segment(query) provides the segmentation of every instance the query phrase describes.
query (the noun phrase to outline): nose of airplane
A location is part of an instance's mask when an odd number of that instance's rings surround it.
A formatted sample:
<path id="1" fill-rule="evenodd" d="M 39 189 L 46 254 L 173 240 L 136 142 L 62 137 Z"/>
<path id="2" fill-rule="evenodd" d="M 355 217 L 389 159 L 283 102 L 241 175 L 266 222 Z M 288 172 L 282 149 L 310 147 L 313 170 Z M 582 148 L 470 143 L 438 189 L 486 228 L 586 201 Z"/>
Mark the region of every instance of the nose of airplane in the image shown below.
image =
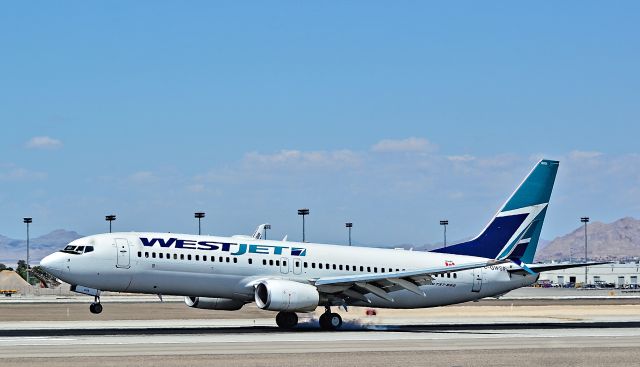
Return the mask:
<path id="1" fill-rule="evenodd" d="M 40 266 L 46 271 L 54 275 L 56 275 L 62 271 L 63 263 L 63 258 L 62 254 L 58 253 L 54 253 L 47 256 L 40 261 Z"/>

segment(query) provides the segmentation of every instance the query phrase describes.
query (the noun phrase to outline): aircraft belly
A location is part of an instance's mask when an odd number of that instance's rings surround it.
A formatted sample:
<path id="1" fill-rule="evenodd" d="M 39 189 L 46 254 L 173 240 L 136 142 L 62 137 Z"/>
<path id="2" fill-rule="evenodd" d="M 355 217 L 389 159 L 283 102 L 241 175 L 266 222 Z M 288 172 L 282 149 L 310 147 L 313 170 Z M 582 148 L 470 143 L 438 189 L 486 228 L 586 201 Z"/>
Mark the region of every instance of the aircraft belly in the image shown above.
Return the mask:
<path id="1" fill-rule="evenodd" d="M 233 298 L 238 289 L 238 285 L 240 277 L 232 275 L 197 273 L 175 272 L 149 271 L 136 273 L 129 290 L 135 292 L 158 294 L 204 297 L 214 297 Z"/>

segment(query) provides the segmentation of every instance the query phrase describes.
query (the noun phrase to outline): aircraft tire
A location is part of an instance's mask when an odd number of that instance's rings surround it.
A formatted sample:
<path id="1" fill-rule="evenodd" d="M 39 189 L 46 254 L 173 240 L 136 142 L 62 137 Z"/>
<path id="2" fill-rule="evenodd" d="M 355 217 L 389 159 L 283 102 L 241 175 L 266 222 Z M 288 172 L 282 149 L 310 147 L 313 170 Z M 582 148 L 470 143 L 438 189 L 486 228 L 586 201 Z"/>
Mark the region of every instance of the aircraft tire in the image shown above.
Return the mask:
<path id="1" fill-rule="evenodd" d="M 294 312 L 279 312 L 276 316 L 276 322 L 278 326 L 282 329 L 290 329 L 294 328 L 297 324 L 298 322 L 298 318 L 296 313 Z"/>

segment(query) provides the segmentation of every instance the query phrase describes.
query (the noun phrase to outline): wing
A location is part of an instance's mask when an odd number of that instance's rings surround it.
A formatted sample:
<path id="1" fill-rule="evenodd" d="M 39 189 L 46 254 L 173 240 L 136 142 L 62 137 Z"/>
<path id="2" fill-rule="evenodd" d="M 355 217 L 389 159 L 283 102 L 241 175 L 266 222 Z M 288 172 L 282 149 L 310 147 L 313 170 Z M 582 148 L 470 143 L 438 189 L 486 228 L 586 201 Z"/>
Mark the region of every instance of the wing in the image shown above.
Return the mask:
<path id="1" fill-rule="evenodd" d="M 592 266 L 604 264 L 609 264 L 612 262 L 589 262 L 585 263 L 558 264 L 533 264 L 527 265 L 521 264 L 522 268 L 513 269 L 509 270 L 510 273 L 515 274 L 525 274 L 530 273 L 523 267 L 527 268 L 535 273 L 539 273 L 547 271 L 559 270 L 572 268 L 579 267 Z"/>
<path id="2" fill-rule="evenodd" d="M 317 287 L 320 292 L 333 295 L 339 298 L 348 299 L 353 299 L 370 303 L 369 299 L 364 295 L 371 293 L 376 295 L 386 300 L 393 302 L 393 298 L 387 293 L 397 290 L 404 289 L 421 296 L 425 296 L 424 292 L 420 290 L 419 286 L 433 283 L 433 277 L 439 274 L 474 269 L 508 262 L 508 260 L 485 260 L 487 261 L 469 263 L 440 267 L 425 268 L 406 271 L 383 273 L 373 273 L 343 276 L 325 277 L 317 279 L 311 282 Z"/>

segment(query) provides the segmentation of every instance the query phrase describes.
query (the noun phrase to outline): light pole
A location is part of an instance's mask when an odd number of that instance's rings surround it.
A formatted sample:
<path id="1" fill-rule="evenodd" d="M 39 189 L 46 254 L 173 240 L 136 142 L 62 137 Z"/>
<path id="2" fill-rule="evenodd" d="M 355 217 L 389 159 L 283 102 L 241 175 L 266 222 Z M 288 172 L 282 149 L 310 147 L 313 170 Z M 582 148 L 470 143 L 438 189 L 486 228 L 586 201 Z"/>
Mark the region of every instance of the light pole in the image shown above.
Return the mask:
<path id="1" fill-rule="evenodd" d="M 298 215 L 301 215 L 302 217 L 302 236 L 303 234 L 302 242 L 306 242 L 305 231 L 305 216 L 308 215 L 309 215 L 309 209 L 305 208 L 301 209 L 298 209 Z"/>
<path id="2" fill-rule="evenodd" d="M 348 223 L 345 223 L 345 227 L 348 228 L 348 232 L 349 246 L 351 246 L 351 232 L 353 225 L 354 224 L 350 222 L 346 222 Z"/>
<path id="3" fill-rule="evenodd" d="M 447 245 L 446 237 L 447 229 L 447 225 L 449 224 L 448 220 L 440 220 L 440 226 L 441 224 L 444 228 L 444 246 L 446 249 Z"/>
<path id="4" fill-rule="evenodd" d="M 271 225 L 269 224 L 265 224 L 263 230 L 264 234 L 263 237 L 265 241 L 267 238 L 267 234 L 266 236 L 267 230 L 267 229 L 271 229 Z"/>
<path id="5" fill-rule="evenodd" d="M 116 215 L 111 214 L 113 215 L 107 215 L 105 216 L 105 220 L 109 222 L 109 233 L 112 233 L 112 222 L 116 220 Z"/>
<path id="6" fill-rule="evenodd" d="M 27 252 L 26 277 L 26 281 L 30 284 L 29 274 L 30 266 L 30 259 L 29 240 L 30 242 L 29 235 L 29 224 L 33 222 L 31 217 L 25 217 L 24 219 L 23 217 L 23 221 L 26 225 L 27 235 Z"/>
<path id="7" fill-rule="evenodd" d="M 581 217 L 581 222 L 584 223 L 584 229 L 585 235 L 584 233 L 585 247 L 585 263 L 588 262 L 588 258 L 587 251 L 588 247 L 587 236 L 587 224 L 590 220 L 589 217 Z M 589 267 L 585 266 L 585 286 L 587 285 L 588 273 L 588 268 Z"/>
<path id="8" fill-rule="evenodd" d="M 205 217 L 205 213 L 203 212 L 195 212 L 194 215 L 194 217 L 198 219 L 198 235 L 201 235 L 201 219 Z"/>

